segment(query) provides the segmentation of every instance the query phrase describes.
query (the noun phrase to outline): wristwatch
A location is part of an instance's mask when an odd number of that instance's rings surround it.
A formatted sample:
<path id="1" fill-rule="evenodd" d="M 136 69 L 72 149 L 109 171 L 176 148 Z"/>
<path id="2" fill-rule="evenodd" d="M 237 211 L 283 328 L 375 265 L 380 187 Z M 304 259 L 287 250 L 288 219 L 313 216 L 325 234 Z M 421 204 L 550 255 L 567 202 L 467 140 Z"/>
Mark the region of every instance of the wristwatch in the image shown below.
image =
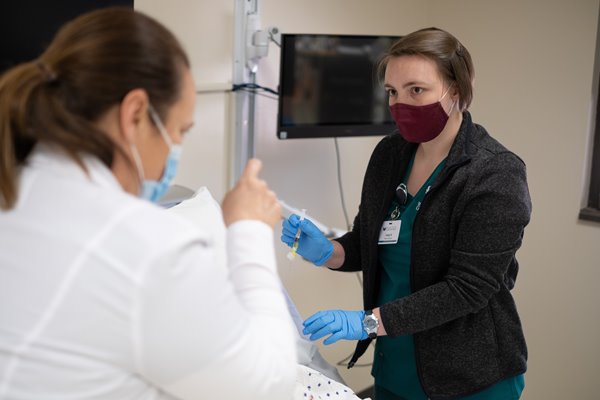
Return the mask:
<path id="1" fill-rule="evenodd" d="M 369 311 L 365 311 L 365 315 L 363 319 L 363 325 L 364 329 L 368 335 L 369 338 L 373 339 L 377 337 L 377 332 L 379 325 L 379 321 L 375 315 L 373 314 L 372 310 L 367 310 Z"/>

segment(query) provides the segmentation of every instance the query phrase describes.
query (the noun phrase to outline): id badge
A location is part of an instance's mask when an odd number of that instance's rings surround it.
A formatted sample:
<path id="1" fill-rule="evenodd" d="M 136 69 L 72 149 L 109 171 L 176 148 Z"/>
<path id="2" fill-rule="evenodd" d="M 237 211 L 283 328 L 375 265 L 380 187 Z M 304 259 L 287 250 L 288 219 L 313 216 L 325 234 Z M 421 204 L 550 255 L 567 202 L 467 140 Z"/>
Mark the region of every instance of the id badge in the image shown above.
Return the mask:
<path id="1" fill-rule="evenodd" d="M 383 222 L 380 232 L 378 243 L 379 245 L 388 244 L 396 244 L 398 241 L 400 230 L 401 224 L 401 220 L 387 220 Z"/>

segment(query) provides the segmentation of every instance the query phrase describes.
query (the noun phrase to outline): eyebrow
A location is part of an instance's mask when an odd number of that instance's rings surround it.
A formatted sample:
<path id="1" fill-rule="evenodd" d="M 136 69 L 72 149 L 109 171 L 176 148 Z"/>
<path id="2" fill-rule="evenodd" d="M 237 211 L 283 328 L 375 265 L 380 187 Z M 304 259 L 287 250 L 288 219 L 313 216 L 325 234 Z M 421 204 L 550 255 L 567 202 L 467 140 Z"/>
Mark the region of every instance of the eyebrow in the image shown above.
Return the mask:
<path id="1" fill-rule="evenodd" d="M 419 81 L 411 81 L 404 84 L 403 87 L 404 88 L 411 86 L 416 86 L 414 85 L 421 86 L 425 86 L 429 85 L 425 82 Z"/>
<path id="2" fill-rule="evenodd" d="M 416 86 L 414 85 L 421 86 L 428 86 L 429 84 L 425 82 L 421 81 L 410 81 L 402 85 L 403 89 L 404 88 L 411 86 Z M 395 88 L 394 86 L 388 83 L 384 83 L 384 87 Z"/>

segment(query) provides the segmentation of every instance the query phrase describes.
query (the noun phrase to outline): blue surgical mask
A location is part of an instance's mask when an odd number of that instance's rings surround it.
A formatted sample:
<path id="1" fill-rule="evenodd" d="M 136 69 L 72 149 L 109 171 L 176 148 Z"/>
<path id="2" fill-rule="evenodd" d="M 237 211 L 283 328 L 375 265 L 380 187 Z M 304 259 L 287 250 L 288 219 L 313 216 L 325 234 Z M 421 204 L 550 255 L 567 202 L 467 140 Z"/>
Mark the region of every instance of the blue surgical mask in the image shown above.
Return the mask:
<path id="1" fill-rule="evenodd" d="M 172 181 L 176 174 L 182 151 L 182 146 L 178 144 L 174 144 L 170 138 L 163 123 L 153 107 L 149 103 L 149 112 L 150 116 L 160 132 L 163 139 L 169 147 L 170 151 L 167 157 L 165 166 L 161 177 L 158 181 L 154 180 L 149 180 L 144 178 L 143 167 L 139 153 L 136 147 L 132 143 L 131 148 L 134 160 L 142 183 L 140 188 L 139 197 L 155 203 L 166 193 Z"/>

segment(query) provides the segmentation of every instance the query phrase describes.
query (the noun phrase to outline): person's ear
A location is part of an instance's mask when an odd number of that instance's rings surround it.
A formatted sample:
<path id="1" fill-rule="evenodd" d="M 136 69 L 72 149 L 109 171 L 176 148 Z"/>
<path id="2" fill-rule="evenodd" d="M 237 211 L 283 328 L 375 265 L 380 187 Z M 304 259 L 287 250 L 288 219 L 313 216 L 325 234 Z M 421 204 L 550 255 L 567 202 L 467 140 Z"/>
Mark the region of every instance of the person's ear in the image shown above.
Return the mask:
<path id="1" fill-rule="evenodd" d="M 450 89 L 450 93 L 452 100 L 456 101 L 459 97 L 459 92 L 458 88 L 456 84 L 453 84 Z"/>
<path id="2" fill-rule="evenodd" d="M 451 101 L 455 103 L 458 110 L 458 105 L 460 101 L 460 98 L 458 89 L 454 84 L 450 91 L 451 96 L 450 97 Z"/>
<path id="3" fill-rule="evenodd" d="M 127 93 L 121 102 L 119 108 L 119 124 L 120 130 L 126 143 L 136 143 L 139 133 L 148 121 L 147 117 L 149 100 L 147 93 L 144 89 L 134 89 Z"/>

